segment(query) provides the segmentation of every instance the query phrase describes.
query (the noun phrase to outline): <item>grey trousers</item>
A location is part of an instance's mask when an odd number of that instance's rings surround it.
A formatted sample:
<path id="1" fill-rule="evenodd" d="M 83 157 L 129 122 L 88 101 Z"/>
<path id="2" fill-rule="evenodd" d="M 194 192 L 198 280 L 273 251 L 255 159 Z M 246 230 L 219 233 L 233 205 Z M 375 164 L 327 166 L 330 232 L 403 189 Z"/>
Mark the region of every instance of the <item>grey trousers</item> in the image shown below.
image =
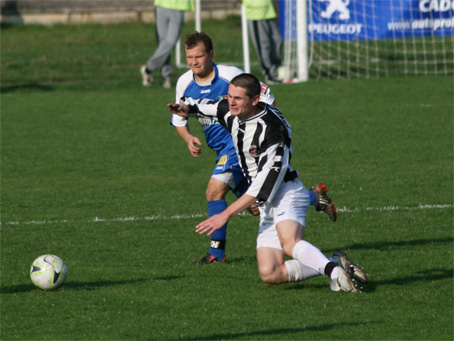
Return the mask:
<path id="1" fill-rule="evenodd" d="M 267 20 L 248 20 L 248 27 L 251 39 L 260 60 L 264 74 L 269 78 L 274 79 L 278 79 L 278 68 L 281 64 L 281 54 L 282 38 L 279 31 L 279 27 L 277 21 L 274 19 L 269 19 Z"/>
<path id="2" fill-rule="evenodd" d="M 147 62 L 146 65 L 147 70 L 151 72 L 160 70 L 163 78 L 170 78 L 173 70 L 171 64 L 171 54 L 180 36 L 180 34 L 184 21 L 184 11 L 173 10 L 161 7 L 155 7 L 156 32 L 158 43 L 158 47 L 154 53 Z"/>

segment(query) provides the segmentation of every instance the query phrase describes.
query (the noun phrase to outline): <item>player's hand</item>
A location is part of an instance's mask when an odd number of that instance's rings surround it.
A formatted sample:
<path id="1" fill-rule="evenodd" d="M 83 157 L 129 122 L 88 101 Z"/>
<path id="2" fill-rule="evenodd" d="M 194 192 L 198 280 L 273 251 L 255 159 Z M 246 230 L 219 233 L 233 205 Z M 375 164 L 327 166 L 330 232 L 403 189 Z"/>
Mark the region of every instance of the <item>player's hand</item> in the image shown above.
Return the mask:
<path id="1" fill-rule="evenodd" d="M 210 235 L 223 226 L 228 222 L 228 218 L 227 218 L 222 214 L 217 214 L 215 215 L 214 215 L 208 219 L 200 223 L 196 226 L 196 233 L 202 234 L 207 233 L 205 234 Z"/>
<path id="2" fill-rule="evenodd" d="M 188 117 L 189 109 L 189 108 L 186 104 L 182 104 L 170 103 L 166 105 L 174 115 L 175 114 L 184 117 Z"/>
<path id="3" fill-rule="evenodd" d="M 258 216 L 260 213 L 259 208 L 254 204 L 252 204 L 248 209 L 249 213 L 254 216 Z"/>
<path id="4" fill-rule="evenodd" d="M 197 157 L 199 157 L 200 156 L 202 152 L 200 148 L 197 146 L 202 146 L 202 144 L 198 137 L 192 137 L 188 142 L 188 148 L 192 156 Z"/>

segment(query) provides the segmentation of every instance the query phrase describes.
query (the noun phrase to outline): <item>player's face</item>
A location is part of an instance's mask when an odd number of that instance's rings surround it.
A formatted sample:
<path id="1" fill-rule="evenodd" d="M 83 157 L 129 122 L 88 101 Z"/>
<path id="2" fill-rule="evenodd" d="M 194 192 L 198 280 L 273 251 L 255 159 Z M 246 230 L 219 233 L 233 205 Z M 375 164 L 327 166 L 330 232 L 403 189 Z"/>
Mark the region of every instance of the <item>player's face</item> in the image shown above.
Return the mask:
<path id="1" fill-rule="evenodd" d="M 213 63 L 212 61 L 214 53 L 212 50 L 208 54 L 205 50 L 204 42 L 199 42 L 196 46 L 190 49 L 185 47 L 186 61 L 190 69 L 193 71 L 194 75 L 200 78 L 204 78 L 210 75 L 213 70 Z"/>
<path id="2" fill-rule="evenodd" d="M 237 116 L 241 119 L 245 119 L 253 116 L 257 113 L 257 109 L 256 105 L 259 103 L 260 96 L 255 96 L 254 98 L 250 98 L 247 94 L 245 89 L 241 87 L 237 87 L 231 84 L 230 83 L 227 97 L 229 105 L 230 112 L 233 116 Z"/>

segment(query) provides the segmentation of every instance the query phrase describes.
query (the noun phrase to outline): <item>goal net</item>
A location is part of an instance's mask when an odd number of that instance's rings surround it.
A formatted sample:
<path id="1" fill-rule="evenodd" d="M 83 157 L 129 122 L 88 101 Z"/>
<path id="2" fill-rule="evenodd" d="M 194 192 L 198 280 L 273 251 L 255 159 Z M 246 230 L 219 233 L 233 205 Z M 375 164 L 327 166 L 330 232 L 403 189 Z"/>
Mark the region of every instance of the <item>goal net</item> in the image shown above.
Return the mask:
<path id="1" fill-rule="evenodd" d="M 281 32 L 284 39 L 282 76 L 286 82 L 303 81 L 307 79 L 336 78 L 370 78 L 387 77 L 393 75 L 446 75 L 454 73 L 454 0 L 279 0 L 279 16 Z M 301 29 L 302 15 L 307 19 L 307 25 Z"/>

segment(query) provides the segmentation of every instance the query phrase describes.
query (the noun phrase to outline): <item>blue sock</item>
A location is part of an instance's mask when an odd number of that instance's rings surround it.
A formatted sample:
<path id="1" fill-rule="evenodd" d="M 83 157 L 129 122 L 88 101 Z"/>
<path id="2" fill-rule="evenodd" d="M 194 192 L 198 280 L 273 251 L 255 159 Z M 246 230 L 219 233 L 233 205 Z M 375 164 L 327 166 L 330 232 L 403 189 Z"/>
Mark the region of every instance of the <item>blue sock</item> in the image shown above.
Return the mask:
<path id="1" fill-rule="evenodd" d="M 210 247 L 209 253 L 221 260 L 225 257 L 225 242 L 226 236 L 227 222 L 224 226 L 214 232 L 211 236 L 212 244 L 216 244 L 221 246 L 223 248 L 216 248 Z M 210 217 L 223 211 L 227 208 L 227 203 L 223 200 L 217 200 L 213 201 L 208 201 L 208 216 Z M 222 243 L 215 243 L 220 242 Z"/>
<path id="2" fill-rule="evenodd" d="M 317 200 L 317 198 L 315 194 L 309 190 L 307 190 L 308 196 L 309 194 L 310 201 L 310 205 L 316 206 Z"/>

